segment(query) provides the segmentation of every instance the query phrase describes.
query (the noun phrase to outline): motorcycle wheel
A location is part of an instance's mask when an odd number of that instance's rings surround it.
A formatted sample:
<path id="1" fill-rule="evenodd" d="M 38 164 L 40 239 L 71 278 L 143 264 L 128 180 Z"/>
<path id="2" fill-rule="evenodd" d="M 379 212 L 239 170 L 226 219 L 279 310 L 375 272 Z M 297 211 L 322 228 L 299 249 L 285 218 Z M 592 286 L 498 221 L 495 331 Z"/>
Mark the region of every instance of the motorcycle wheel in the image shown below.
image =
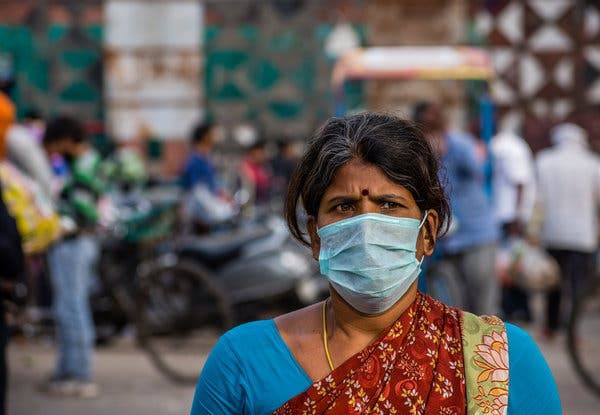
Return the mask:
<path id="1" fill-rule="evenodd" d="M 172 381 L 182 384 L 192 384 L 196 382 L 203 362 L 221 333 L 234 324 L 233 310 L 227 296 L 212 274 L 198 263 L 191 261 L 177 261 L 171 264 L 164 264 L 159 260 L 147 266 L 141 268 L 146 270 L 140 273 L 136 326 L 139 344 L 147 353 L 155 367 Z"/>

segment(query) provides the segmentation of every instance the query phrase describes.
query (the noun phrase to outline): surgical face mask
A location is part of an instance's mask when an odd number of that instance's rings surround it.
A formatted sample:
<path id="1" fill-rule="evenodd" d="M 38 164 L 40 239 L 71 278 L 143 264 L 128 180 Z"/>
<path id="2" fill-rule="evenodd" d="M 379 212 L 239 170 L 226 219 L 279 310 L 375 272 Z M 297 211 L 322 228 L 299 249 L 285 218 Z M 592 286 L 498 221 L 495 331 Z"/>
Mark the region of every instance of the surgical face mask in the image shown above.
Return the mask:
<path id="1" fill-rule="evenodd" d="M 422 221 L 416 219 L 395 217 L 379 214 L 365 214 L 336 222 L 318 229 L 321 244 L 319 256 L 320 271 L 329 281 L 338 294 L 355 309 L 366 314 L 378 314 L 386 311 L 404 295 L 420 273 L 421 263 L 416 257 L 416 246 L 419 232 L 428 215 L 427 210 Z"/>

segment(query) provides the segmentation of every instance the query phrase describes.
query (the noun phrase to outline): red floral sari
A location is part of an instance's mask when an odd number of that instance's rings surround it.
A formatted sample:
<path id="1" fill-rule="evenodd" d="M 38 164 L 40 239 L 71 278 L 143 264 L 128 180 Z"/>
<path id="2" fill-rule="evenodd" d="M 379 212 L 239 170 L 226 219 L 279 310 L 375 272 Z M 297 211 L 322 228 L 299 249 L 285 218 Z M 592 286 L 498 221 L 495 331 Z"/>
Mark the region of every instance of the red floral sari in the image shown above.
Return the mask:
<path id="1" fill-rule="evenodd" d="M 460 312 L 420 293 L 409 309 L 385 332 L 369 346 L 349 359 L 323 379 L 315 383 L 307 390 L 284 404 L 274 414 L 461 414 L 466 414 L 465 380 L 461 334 Z"/>

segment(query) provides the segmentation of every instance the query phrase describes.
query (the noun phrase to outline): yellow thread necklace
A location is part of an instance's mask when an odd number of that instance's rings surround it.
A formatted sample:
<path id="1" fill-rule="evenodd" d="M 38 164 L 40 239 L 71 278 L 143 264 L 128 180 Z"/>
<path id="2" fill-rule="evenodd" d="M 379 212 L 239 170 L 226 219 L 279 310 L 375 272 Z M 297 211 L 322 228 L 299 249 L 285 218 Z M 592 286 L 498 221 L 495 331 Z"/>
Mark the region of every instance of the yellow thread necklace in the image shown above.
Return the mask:
<path id="1" fill-rule="evenodd" d="M 323 301 L 322 314 L 323 336 L 323 344 L 325 352 L 326 357 L 331 371 L 335 370 L 334 369 L 331 356 L 329 352 L 327 336 L 327 330 L 326 311 L 327 301 L 329 300 Z"/>

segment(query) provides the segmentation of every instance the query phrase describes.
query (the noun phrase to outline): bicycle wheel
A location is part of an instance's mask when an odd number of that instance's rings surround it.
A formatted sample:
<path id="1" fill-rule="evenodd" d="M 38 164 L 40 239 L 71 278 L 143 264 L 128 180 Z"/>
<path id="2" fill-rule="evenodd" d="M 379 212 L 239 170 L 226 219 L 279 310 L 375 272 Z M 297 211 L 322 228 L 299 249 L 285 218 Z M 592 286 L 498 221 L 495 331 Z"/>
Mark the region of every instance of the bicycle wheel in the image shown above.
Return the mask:
<path id="1" fill-rule="evenodd" d="M 233 313 L 226 296 L 208 271 L 194 262 L 183 261 L 172 264 L 155 263 L 147 267 L 147 271 L 140 273 L 140 286 L 138 298 L 138 315 L 136 323 L 138 334 L 138 341 L 158 370 L 174 382 L 186 384 L 192 384 L 196 381 L 201 369 L 204 359 L 222 332 L 233 325 Z"/>
<path id="2" fill-rule="evenodd" d="M 572 315 L 569 322 L 567 342 L 570 357 L 578 374 L 586 386 L 590 388 L 596 395 L 600 396 L 600 356 L 598 352 L 600 349 L 600 285 L 595 284 L 595 286 L 587 290 L 575 301 Z"/>

